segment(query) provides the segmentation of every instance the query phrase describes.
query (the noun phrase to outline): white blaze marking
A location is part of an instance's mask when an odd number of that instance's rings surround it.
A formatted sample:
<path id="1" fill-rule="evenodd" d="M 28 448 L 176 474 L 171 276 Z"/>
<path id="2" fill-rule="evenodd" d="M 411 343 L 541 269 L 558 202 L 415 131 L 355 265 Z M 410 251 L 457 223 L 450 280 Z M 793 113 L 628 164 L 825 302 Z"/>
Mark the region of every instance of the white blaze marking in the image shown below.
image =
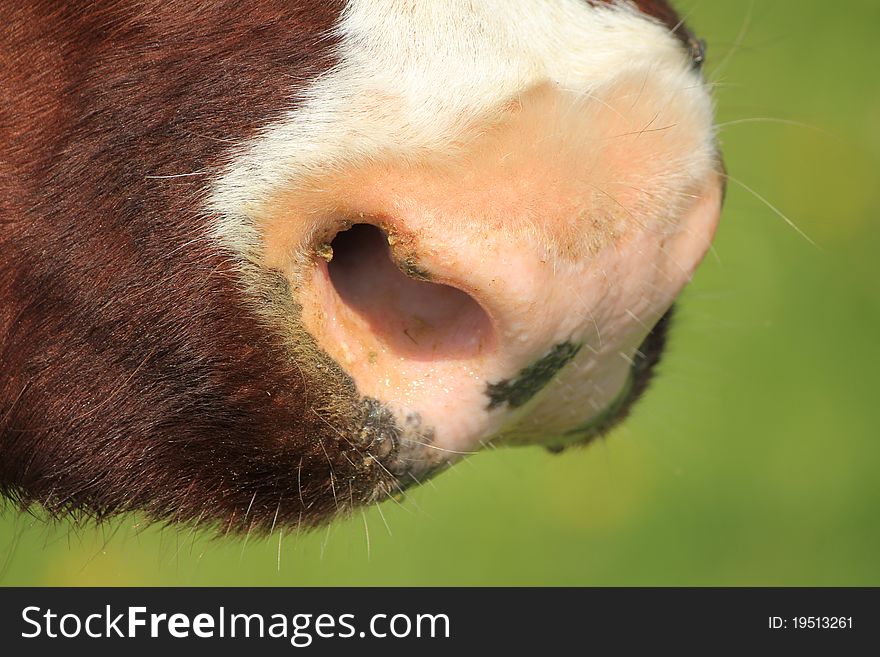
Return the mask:
<path id="1" fill-rule="evenodd" d="M 700 85 L 677 39 L 663 26 L 629 6 L 592 6 L 584 0 L 537 2 L 530 0 L 452 0 L 441 2 L 418 0 L 350 0 L 338 21 L 338 64 L 308 85 L 296 102 L 297 107 L 251 142 L 241 145 L 214 185 L 207 208 L 221 218 L 214 228 L 214 238 L 246 257 L 260 247 L 252 218 L 280 187 L 294 185 L 300 176 L 390 153 L 417 154 L 426 150 L 443 152 L 476 117 L 490 117 L 520 93 L 541 82 L 550 82 L 563 91 L 585 94 L 626 69 L 650 65 L 679 75 L 682 88 Z"/>

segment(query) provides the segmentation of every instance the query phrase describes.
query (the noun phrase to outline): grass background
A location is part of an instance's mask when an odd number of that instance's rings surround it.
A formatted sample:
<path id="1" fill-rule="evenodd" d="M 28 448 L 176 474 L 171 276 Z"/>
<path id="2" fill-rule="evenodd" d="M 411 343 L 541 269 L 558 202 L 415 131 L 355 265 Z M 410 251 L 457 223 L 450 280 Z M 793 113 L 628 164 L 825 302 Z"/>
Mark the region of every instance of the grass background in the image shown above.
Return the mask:
<path id="1" fill-rule="evenodd" d="M 708 75 L 715 81 L 723 146 L 732 181 L 716 246 L 681 301 L 677 326 L 658 381 L 627 424 L 593 447 L 554 458 L 538 449 L 505 450 L 473 457 L 398 503 L 391 501 L 316 534 L 244 541 L 209 537 L 184 529 L 143 527 L 131 516 L 99 529 L 48 524 L 7 510 L 0 518 L 0 585 L 130 584 L 339 585 L 855 585 L 880 584 L 880 442 L 877 375 L 880 320 L 880 66 L 880 4 L 873 0 L 760 0 L 754 1 L 679 2 L 693 28 L 709 42 Z M 813 246 L 739 183 L 753 189 L 788 216 L 817 244 Z"/>

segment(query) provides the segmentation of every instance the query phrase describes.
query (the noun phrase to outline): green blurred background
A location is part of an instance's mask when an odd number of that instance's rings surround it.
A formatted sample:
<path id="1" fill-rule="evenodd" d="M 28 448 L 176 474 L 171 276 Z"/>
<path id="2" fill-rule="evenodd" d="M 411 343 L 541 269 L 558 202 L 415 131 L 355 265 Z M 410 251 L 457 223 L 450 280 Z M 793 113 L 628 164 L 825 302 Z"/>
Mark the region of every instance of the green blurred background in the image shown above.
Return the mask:
<path id="1" fill-rule="evenodd" d="M 763 0 L 678 3 L 696 32 L 710 43 L 708 73 L 717 86 L 721 138 L 730 174 L 779 208 L 817 244 L 813 246 L 741 184 L 732 182 L 716 246 L 682 299 L 677 324 L 659 379 L 627 424 L 591 448 L 554 457 L 536 448 L 498 451 L 471 458 L 398 503 L 391 501 L 315 534 L 243 540 L 208 536 L 177 528 L 144 527 L 130 517 L 101 528 L 80 528 L 5 512 L 0 519 L 0 585 L 128 584 L 340 585 L 880 585 L 880 437 L 877 399 L 880 331 L 880 93 L 880 4 L 874 0 Z"/>

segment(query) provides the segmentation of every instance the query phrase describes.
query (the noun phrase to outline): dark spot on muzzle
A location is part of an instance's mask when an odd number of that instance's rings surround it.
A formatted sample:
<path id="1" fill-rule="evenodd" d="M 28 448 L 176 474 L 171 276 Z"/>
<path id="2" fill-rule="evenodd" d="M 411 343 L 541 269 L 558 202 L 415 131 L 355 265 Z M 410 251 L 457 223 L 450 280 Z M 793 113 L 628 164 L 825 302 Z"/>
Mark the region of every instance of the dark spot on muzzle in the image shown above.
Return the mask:
<path id="1" fill-rule="evenodd" d="M 378 500 L 389 494 L 403 493 L 407 488 L 422 482 L 448 466 L 443 450 L 437 450 L 433 445 L 435 436 L 433 427 L 425 425 L 420 415 L 415 412 L 409 413 L 402 422 L 398 421 L 390 408 L 378 400 L 370 397 L 365 397 L 360 400 L 359 414 L 354 420 L 350 433 L 358 437 L 352 445 L 367 472 L 374 463 L 378 466 L 380 475 L 377 479 L 376 489 Z"/>
<path id="2" fill-rule="evenodd" d="M 564 443 L 547 446 L 549 451 L 557 453 L 573 445 L 583 445 L 604 434 L 627 417 L 634 405 L 647 389 L 653 377 L 656 365 L 659 363 L 666 345 L 669 330 L 676 306 L 672 305 L 655 325 L 643 341 L 636 353 L 631 368 L 628 383 L 620 397 L 601 415 L 578 427 L 566 432 Z"/>
<path id="3" fill-rule="evenodd" d="M 505 403 L 514 408 L 522 406 L 541 390 L 565 365 L 569 363 L 580 350 L 583 345 L 576 345 L 570 342 L 565 342 L 556 345 L 546 354 L 537 361 L 520 371 L 516 377 L 487 385 L 486 394 L 490 400 L 487 409 L 491 410 Z"/>

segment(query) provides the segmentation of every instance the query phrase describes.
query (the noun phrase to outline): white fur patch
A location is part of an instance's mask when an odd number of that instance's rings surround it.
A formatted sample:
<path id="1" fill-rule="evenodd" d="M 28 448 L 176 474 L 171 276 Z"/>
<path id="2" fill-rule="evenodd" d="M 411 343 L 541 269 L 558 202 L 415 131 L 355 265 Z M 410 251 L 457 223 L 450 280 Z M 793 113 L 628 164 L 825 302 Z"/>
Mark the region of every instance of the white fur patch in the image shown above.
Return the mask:
<path id="1" fill-rule="evenodd" d="M 295 186 L 300 178 L 392 153 L 403 158 L 450 148 L 462 131 L 480 117 L 490 118 L 519 94 L 541 83 L 556 85 L 560 90 L 588 96 L 598 86 L 627 70 L 654 67 L 694 97 L 704 114 L 711 117 L 711 103 L 678 40 L 663 26 L 626 4 L 593 6 L 583 0 L 536 2 L 529 0 L 431 0 L 349 0 L 336 28 L 339 33 L 338 64 L 309 85 L 293 110 L 251 142 L 240 147 L 213 186 L 207 209 L 220 218 L 213 228 L 214 237 L 247 260 L 257 256 L 261 241 L 254 221 L 280 189 Z M 711 134 L 706 135 L 706 152 L 693 154 L 701 162 L 713 147 Z"/>

